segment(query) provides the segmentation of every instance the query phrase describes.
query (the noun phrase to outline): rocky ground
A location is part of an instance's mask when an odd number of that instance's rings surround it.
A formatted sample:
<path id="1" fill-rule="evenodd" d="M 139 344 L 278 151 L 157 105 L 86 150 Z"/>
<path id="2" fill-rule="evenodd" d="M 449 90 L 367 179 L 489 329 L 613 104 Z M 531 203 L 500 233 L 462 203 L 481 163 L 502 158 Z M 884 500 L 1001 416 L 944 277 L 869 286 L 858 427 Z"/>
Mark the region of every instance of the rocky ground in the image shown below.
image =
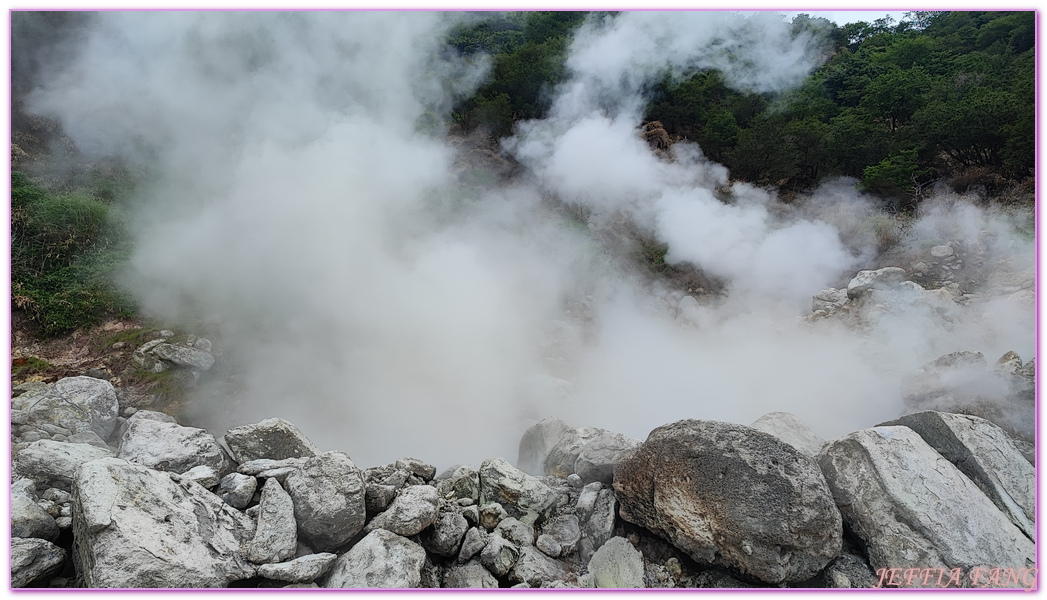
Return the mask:
<path id="1" fill-rule="evenodd" d="M 47 363 L 15 380 L 12 403 L 12 586 L 18 587 L 173 588 L 230 587 L 569 587 L 594 588 L 687 587 L 1032 587 L 1035 567 L 1035 510 L 1032 424 L 1034 364 L 1008 352 L 990 368 L 984 356 L 971 352 L 952 353 L 927 364 L 904 384 L 909 415 L 826 442 L 791 414 L 770 413 L 749 426 L 718 421 L 684 420 L 658 427 L 642 442 L 613 432 L 546 419 L 525 432 L 515 464 L 500 456 L 439 472 L 423 460 L 406 457 L 388 465 L 360 469 L 345 453 L 317 448 L 291 423 L 278 418 L 231 428 L 221 437 L 179 421 L 175 391 L 216 368 L 221 355 L 207 337 L 113 322 L 61 342 L 35 344 L 15 335 L 15 359 L 48 355 Z M 823 290 L 815 298 L 810 324 L 838 318 L 860 330 L 899 302 L 963 302 L 964 297 L 925 289 L 898 267 L 859 272 L 844 289 Z M 998 397 L 971 390 L 963 378 L 998 381 Z"/>

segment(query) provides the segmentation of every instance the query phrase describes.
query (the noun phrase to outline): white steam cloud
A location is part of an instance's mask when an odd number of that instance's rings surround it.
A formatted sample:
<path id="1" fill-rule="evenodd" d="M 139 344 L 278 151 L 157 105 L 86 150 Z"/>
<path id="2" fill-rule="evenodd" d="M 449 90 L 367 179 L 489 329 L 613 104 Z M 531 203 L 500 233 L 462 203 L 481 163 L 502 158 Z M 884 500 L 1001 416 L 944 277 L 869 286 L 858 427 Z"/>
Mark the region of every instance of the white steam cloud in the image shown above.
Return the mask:
<path id="1" fill-rule="evenodd" d="M 365 467 L 410 454 L 442 466 L 500 455 L 515 460 L 520 433 L 541 418 L 555 414 L 573 424 L 610 428 L 642 439 L 652 427 L 683 418 L 716 418 L 748 423 L 769 411 L 790 410 L 830 438 L 901 413 L 900 379 L 920 364 L 957 349 L 1032 354 L 1031 312 L 986 302 L 980 313 L 942 325 L 935 316 L 908 310 L 864 337 L 837 325 L 802 323 L 813 293 L 842 284 L 872 259 L 875 236 L 861 229 L 873 214 L 869 202 L 843 187 L 826 187 L 802 207 L 781 205 L 772 193 L 730 181 L 724 167 L 707 162 L 695 145 L 675 144 L 669 158 L 659 156 L 639 137 L 645 91 L 656 79 L 716 67 L 739 90 L 774 91 L 797 83 L 819 64 L 818 41 L 793 35 L 778 17 L 705 12 L 629 13 L 585 22 L 569 49 L 569 80 L 557 90 L 547 119 L 522 124 L 504 146 L 527 170 L 512 187 L 473 194 L 457 185 L 454 150 L 438 129 L 453 103 L 481 83 L 489 64 L 455 56 L 441 42 L 453 18 L 437 13 L 112 13 L 101 13 L 77 60 L 52 75 L 28 100 L 32 110 L 57 116 L 81 149 L 125 156 L 155 173 L 139 197 L 137 248 L 129 283 L 150 313 L 179 323 L 206 318 L 221 324 L 221 357 L 240 368 L 238 394 L 202 385 L 196 413 L 214 432 L 277 415 L 294 422 L 323 449 L 342 449 Z M 591 229 L 623 216 L 668 247 L 667 262 L 693 265 L 725 282 L 726 292 L 678 317 L 683 291 L 639 281 L 610 249 L 549 207 L 549 197 L 585 210 Z M 1012 227 L 973 207 L 957 213 L 955 206 L 912 224 L 911 233 L 945 225 L 990 248 L 991 261 L 1032 252 L 1013 245 Z"/>

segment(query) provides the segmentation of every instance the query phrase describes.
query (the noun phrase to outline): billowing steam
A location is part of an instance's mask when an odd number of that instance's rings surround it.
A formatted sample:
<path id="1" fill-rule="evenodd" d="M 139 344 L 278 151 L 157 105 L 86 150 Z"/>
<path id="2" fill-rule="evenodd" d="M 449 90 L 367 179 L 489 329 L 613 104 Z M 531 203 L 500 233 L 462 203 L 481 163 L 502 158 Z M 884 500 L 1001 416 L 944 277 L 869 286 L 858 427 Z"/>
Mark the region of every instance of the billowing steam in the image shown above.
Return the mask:
<path id="1" fill-rule="evenodd" d="M 645 90 L 660 77 L 716 67 L 741 90 L 774 91 L 797 83 L 819 64 L 819 42 L 790 35 L 788 24 L 768 14 L 746 19 L 727 13 L 630 13 L 587 21 L 569 49 L 569 80 L 557 91 L 547 119 L 522 124 L 503 146 L 525 169 L 511 187 L 476 192 L 457 185 L 454 151 L 441 130 L 455 99 L 467 94 L 487 75 L 487 62 L 457 57 L 441 44 L 452 17 L 436 13 L 100 13 L 76 60 L 55 68 L 28 100 L 30 110 L 57 116 L 84 151 L 121 155 L 153 173 L 139 200 L 136 257 L 126 280 L 149 312 L 167 321 L 220 323 L 222 356 L 242 370 L 238 394 L 202 385 L 196 415 L 218 435 L 227 427 L 278 415 L 293 421 L 322 448 L 344 450 L 364 467 L 412 454 L 442 466 L 500 455 L 514 461 L 520 433 L 540 418 L 555 414 L 572 424 L 606 427 L 642 439 L 651 428 L 681 418 L 715 418 L 747 423 L 772 410 L 792 411 L 829 438 L 900 414 L 900 378 L 943 352 L 977 349 L 993 360 L 1008 349 L 1032 356 L 1032 308 L 989 303 L 943 323 L 916 310 L 903 311 L 862 336 L 835 324 L 804 324 L 812 295 L 872 265 L 876 238 L 863 228 L 876 211 L 846 185 L 827 186 L 803 206 L 781 205 L 770 192 L 731 182 L 725 169 L 707 161 L 695 145 L 676 144 L 668 157 L 658 155 L 639 137 Z M 725 293 L 678 308 L 685 292 L 645 282 L 590 232 L 622 217 L 668 248 L 666 262 L 693 265 L 724 282 Z M 986 264 L 1033 254 L 1004 222 L 972 206 L 928 203 L 927 214 L 899 237 L 944 226 L 987 248 Z M 588 229 L 550 208 L 549 198 L 578 209 Z"/>

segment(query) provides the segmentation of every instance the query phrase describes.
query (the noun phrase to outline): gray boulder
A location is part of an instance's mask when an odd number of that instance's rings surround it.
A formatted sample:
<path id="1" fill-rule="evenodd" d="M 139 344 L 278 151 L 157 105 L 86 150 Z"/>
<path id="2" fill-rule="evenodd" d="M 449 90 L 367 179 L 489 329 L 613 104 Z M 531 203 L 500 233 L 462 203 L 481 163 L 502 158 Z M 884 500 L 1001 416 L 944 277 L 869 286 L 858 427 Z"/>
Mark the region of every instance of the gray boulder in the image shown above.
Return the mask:
<path id="1" fill-rule="evenodd" d="M 11 496 L 10 514 L 11 518 L 11 536 L 17 538 L 36 538 L 53 542 L 58 538 L 59 529 L 54 517 L 38 505 L 34 499 L 23 493 L 12 491 Z"/>
<path id="2" fill-rule="evenodd" d="M 579 557 L 583 562 L 587 562 L 595 551 L 614 535 L 615 523 L 618 514 L 617 501 L 613 489 L 598 482 L 594 482 L 585 486 L 580 493 L 575 506 L 575 513 L 578 517 L 582 525 L 582 537 L 579 543 Z"/>
<path id="3" fill-rule="evenodd" d="M 888 267 L 876 270 L 867 270 L 859 271 L 853 279 L 847 285 L 847 296 L 852 299 L 860 298 L 873 290 L 886 290 L 895 289 L 906 280 L 906 271 L 898 267 Z"/>
<path id="4" fill-rule="evenodd" d="M 461 547 L 458 556 L 458 562 L 466 562 L 474 557 L 486 547 L 489 534 L 485 531 L 477 527 L 473 527 L 468 530 L 463 538 Z"/>
<path id="5" fill-rule="evenodd" d="M 117 435 L 117 439 L 122 439 L 128 427 L 137 420 L 149 420 L 168 423 L 177 423 L 175 418 L 162 412 L 149 410 L 137 410 L 124 421 L 120 423 Z"/>
<path id="6" fill-rule="evenodd" d="M 13 537 L 10 544 L 11 588 L 23 588 L 35 582 L 57 574 L 61 571 L 66 559 L 66 551 L 47 540 L 34 538 L 28 539 Z"/>
<path id="7" fill-rule="evenodd" d="M 786 412 L 772 412 L 761 417 L 749 427 L 772 435 L 791 445 L 801 452 L 812 457 L 816 457 L 825 443 L 825 440 L 816 435 L 806 424 L 794 415 Z"/>
<path id="8" fill-rule="evenodd" d="M 476 560 L 471 560 L 463 564 L 453 564 L 444 572 L 443 583 L 444 588 L 499 588 L 497 579 Z"/>
<path id="9" fill-rule="evenodd" d="M 205 465 L 200 465 L 190 469 L 179 475 L 176 479 L 178 481 L 192 481 L 208 489 L 213 488 L 221 483 L 217 470 L 213 467 Z"/>
<path id="10" fill-rule="evenodd" d="M 480 553 L 479 560 L 486 569 L 496 576 L 504 576 L 519 558 L 521 548 L 499 535 L 490 535 L 484 548 Z"/>
<path id="11" fill-rule="evenodd" d="M 826 481 L 813 459 L 771 435 L 743 426 L 725 422 L 686 420 L 656 428 L 635 454 L 615 466 L 614 487 L 622 518 L 654 532 L 701 563 L 727 566 L 772 584 L 809 579 L 840 553 L 842 542 L 842 521 Z"/>
<path id="12" fill-rule="evenodd" d="M 569 572 L 565 566 L 559 562 L 550 558 L 534 547 L 528 546 L 520 549 L 519 557 L 509 572 L 508 577 L 511 582 L 524 583 L 531 587 L 540 587 L 545 583 L 561 581 L 567 577 Z"/>
<path id="13" fill-rule="evenodd" d="M 550 451 L 545 461 L 545 474 L 561 478 L 565 478 L 572 473 L 580 476 L 583 482 L 587 483 L 597 481 L 610 484 L 613 476 L 613 464 L 634 451 L 641 443 L 621 434 L 593 427 L 584 427 L 567 431 Z"/>
<path id="14" fill-rule="evenodd" d="M 114 455 L 113 451 L 86 444 L 59 442 L 51 440 L 41 440 L 30 444 L 20 451 L 14 458 L 14 470 L 16 474 L 31 479 L 41 488 L 53 487 L 69 491 L 76 471 L 84 463 Z"/>
<path id="15" fill-rule="evenodd" d="M 517 465 L 519 469 L 530 475 L 539 476 L 545 475 L 545 464 L 550 451 L 559 443 L 563 436 L 574 429 L 558 418 L 550 417 L 539 422 L 528 429 L 523 435 L 520 442 Z"/>
<path id="16" fill-rule="evenodd" d="M 1035 541 L 1035 470 L 1004 431 L 987 420 L 974 416 L 927 411 L 908 415 L 881 425 L 885 426 L 898 425 L 907 426 L 975 483 L 1011 521 L 1031 539 Z"/>
<path id="17" fill-rule="evenodd" d="M 165 343 L 160 343 L 149 351 L 158 358 L 179 367 L 200 371 L 207 371 L 213 366 L 215 359 L 209 352 L 183 346 Z"/>
<path id="18" fill-rule="evenodd" d="M 170 475 L 114 458 L 106 458 L 83 464 L 74 481 L 73 495 L 74 559 L 78 574 L 87 588 L 176 588 L 227 587 L 231 582 L 255 576 L 255 568 L 244 558 L 242 548 L 253 537 L 255 527 L 252 521 L 197 484 L 191 482 L 175 483 Z"/>
<path id="19" fill-rule="evenodd" d="M 293 500 L 300 536 L 315 550 L 323 552 L 332 551 L 343 545 L 364 528 L 365 520 L 365 492 L 362 473 L 345 453 L 331 451 L 303 460 L 301 465 L 286 477 L 284 484 L 286 490 Z"/>
<path id="20" fill-rule="evenodd" d="M 412 536 L 417 534 L 434 523 L 438 514 L 439 499 L 436 489 L 429 485 L 418 485 L 405 487 L 393 501 L 387 510 L 376 516 L 364 529 L 369 532 L 379 528 L 386 529 L 401 536 Z"/>
<path id="21" fill-rule="evenodd" d="M 332 567 L 326 580 L 322 585 L 326 588 L 418 588 L 422 581 L 422 572 L 426 559 L 425 551 L 420 545 L 384 529 L 376 529 L 368 534 L 348 551 L 337 559 Z"/>
<path id="22" fill-rule="evenodd" d="M 527 546 L 535 544 L 535 532 L 533 527 L 515 518 L 511 517 L 501 520 L 495 528 L 494 533 L 510 541 L 518 546 Z"/>
<path id="23" fill-rule="evenodd" d="M 247 507 L 250 503 L 257 489 L 257 479 L 252 476 L 239 473 L 230 473 L 223 477 L 219 482 L 218 495 L 231 506 L 241 510 Z"/>
<path id="24" fill-rule="evenodd" d="M 504 458 L 491 458 L 484 461 L 479 469 L 480 481 L 480 504 L 499 503 L 509 515 L 531 525 L 548 516 L 555 504 L 559 500 L 560 494 L 535 477 L 529 475 L 511 465 Z"/>
<path id="25" fill-rule="evenodd" d="M 242 463 L 258 459 L 266 459 L 279 460 L 289 458 L 302 458 L 315 456 L 320 453 L 319 449 L 302 434 L 295 425 L 283 419 L 277 418 L 269 418 L 258 423 L 234 427 L 226 432 L 224 439 L 234 460 L 238 463 Z"/>
<path id="26" fill-rule="evenodd" d="M 294 507 L 291 499 L 276 479 L 267 479 L 262 489 L 255 534 L 248 551 L 248 560 L 256 564 L 279 563 L 290 559 L 294 556 L 297 543 L 297 527 L 294 516 Z"/>
<path id="27" fill-rule="evenodd" d="M 103 439 L 108 439 L 116 427 L 119 407 L 116 391 L 110 382 L 89 377 L 81 376 L 61 379 L 52 386 L 35 389 L 12 399 L 12 409 L 27 412 L 39 422 L 57 425 L 76 433 L 91 430 Z"/>
<path id="28" fill-rule="evenodd" d="M 546 521 L 542 528 L 543 534 L 550 536 L 555 540 L 560 549 L 561 555 L 566 555 L 574 552 L 577 548 L 582 535 L 581 528 L 578 516 L 573 514 L 566 514 L 553 517 Z M 557 557 L 550 554 L 550 556 Z"/>
<path id="29" fill-rule="evenodd" d="M 207 466 L 219 471 L 223 470 L 226 458 L 222 448 L 211 434 L 202 429 L 182 426 L 177 424 L 144 419 L 132 422 L 122 437 L 117 457 L 132 463 L 159 470 L 177 473 L 183 473 L 197 466 Z"/>
<path id="30" fill-rule="evenodd" d="M 460 465 L 451 468 L 435 478 L 434 483 L 441 498 L 452 500 L 467 498 L 476 502 L 479 498 L 479 474 L 473 467 Z"/>
<path id="31" fill-rule="evenodd" d="M 287 562 L 265 564 L 258 566 L 258 575 L 268 579 L 296 583 L 306 583 L 314 581 L 328 572 L 338 557 L 332 553 L 318 553 L 300 557 Z"/>
<path id="32" fill-rule="evenodd" d="M 908 427 L 886 426 L 860 430 L 830 442 L 822 452 L 819 461 L 848 527 L 865 542 L 872 570 L 899 568 L 961 569 L 965 572 L 973 567 L 991 565 L 995 567 L 1019 569 L 1035 565 L 1035 546 L 992 502 L 975 484 Z"/>
<path id="33" fill-rule="evenodd" d="M 461 542 L 469 527 L 468 522 L 462 514 L 452 508 L 442 507 L 431 529 L 427 533 L 423 532 L 421 542 L 424 548 L 433 554 L 445 557 L 452 557 L 458 554 Z"/>
<path id="34" fill-rule="evenodd" d="M 593 576 L 596 587 L 601 588 L 644 588 L 644 568 L 642 555 L 629 541 L 621 537 L 614 537 L 609 540 L 593 555 L 588 564 L 588 570 Z"/>

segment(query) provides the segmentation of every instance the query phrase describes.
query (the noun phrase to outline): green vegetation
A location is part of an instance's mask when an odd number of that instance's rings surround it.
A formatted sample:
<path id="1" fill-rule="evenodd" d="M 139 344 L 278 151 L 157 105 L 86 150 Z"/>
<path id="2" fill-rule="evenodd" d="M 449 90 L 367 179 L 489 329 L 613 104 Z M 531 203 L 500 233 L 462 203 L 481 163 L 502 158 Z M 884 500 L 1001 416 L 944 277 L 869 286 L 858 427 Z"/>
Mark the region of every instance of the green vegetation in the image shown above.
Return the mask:
<path id="1" fill-rule="evenodd" d="M 54 366 L 45 360 L 33 356 L 16 358 L 12 360 L 11 374 L 13 378 L 19 378 L 46 371 Z"/>
<path id="2" fill-rule="evenodd" d="M 936 180 L 964 181 L 987 187 L 1023 181 L 1033 176 L 1035 143 L 1034 74 L 1035 13 L 1031 11 L 999 12 L 973 11 L 954 12 L 914 11 L 897 24 L 888 18 L 840 27 L 824 19 L 799 14 L 792 23 L 794 33 L 813 32 L 821 36 L 829 59 L 798 89 L 777 95 L 740 92 L 730 89 L 717 71 L 702 71 L 683 81 L 666 79 L 652 87 L 646 120 L 659 120 L 673 138 L 697 142 L 709 158 L 727 166 L 735 179 L 797 191 L 811 189 L 827 177 L 847 176 L 857 179 L 862 189 L 897 201 L 895 207 L 909 208 L 919 201 L 921 189 Z M 492 77 L 474 96 L 457 106 L 454 119 L 468 130 L 484 126 L 492 135 L 508 135 L 516 121 L 543 117 L 556 85 L 566 77 L 563 62 L 572 32 L 588 14 L 537 11 L 526 13 L 498 13 L 455 29 L 449 40 L 461 53 L 489 52 L 493 61 Z"/>
<path id="3" fill-rule="evenodd" d="M 112 281 L 113 274 L 128 257 L 129 247 L 119 208 L 113 201 L 123 184 L 111 182 L 68 193 L 48 191 L 30 181 L 23 173 L 14 171 L 11 180 L 11 278 L 13 307 L 24 310 L 31 320 L 39 325 L 44 335 L 55 335 L 96 323 L 109 314 L 127 314 L 134 309 L 129 299 L 117 290 Z"/>

